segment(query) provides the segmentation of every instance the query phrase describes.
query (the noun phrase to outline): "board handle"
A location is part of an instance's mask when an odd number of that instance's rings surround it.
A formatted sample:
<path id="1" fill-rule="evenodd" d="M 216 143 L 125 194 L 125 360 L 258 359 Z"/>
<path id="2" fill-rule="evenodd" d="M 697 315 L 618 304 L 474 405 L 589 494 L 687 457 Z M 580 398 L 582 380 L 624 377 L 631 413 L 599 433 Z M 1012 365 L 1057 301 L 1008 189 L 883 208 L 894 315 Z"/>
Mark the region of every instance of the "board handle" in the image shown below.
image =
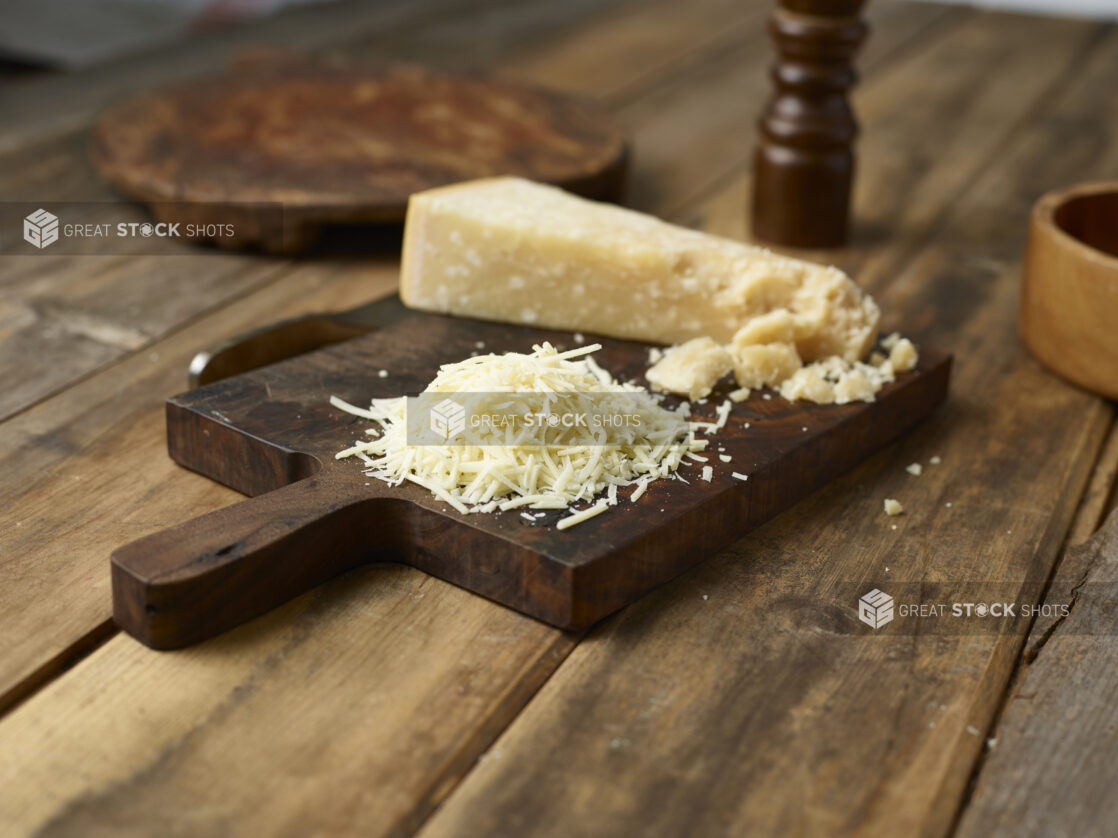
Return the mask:
<path id="1" fill-rule="evenodd" d="M 120 627 L 152 649 L 172 649 L 199 642 L 249 620 L 360 564 L 398 558 L 391 520 L 398 502 L 315 475 L 274 491 L 229 506 L 125 545 L 111 555 L 113 618 Z"/>

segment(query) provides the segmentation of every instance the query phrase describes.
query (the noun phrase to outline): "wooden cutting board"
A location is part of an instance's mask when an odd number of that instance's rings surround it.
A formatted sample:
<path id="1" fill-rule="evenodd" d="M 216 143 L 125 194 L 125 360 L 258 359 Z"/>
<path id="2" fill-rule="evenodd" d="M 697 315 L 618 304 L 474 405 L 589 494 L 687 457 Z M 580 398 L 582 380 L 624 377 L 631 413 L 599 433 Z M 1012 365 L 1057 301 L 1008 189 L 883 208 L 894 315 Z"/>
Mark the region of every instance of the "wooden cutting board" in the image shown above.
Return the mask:
<path id="1" fill-rule="evenodd" d="M 173 397 L 167 404 L 168 446 L 176 462 L 254 497 L 125 546 L 112 555 L 114 618 L 121 627 L 153 648 L 173 648 L 197 642 L 250 619 L 357 565 L 378 561 L 402 562 L 568 630 L 587 626 L 689 568 L 870 455 L 928 415 L 946 397 L 951 358 L 922 348 L 920 366 L 883 390 L 875 403 L 833 406 L 794 403 L 757 393 L 734 407 L 727 426 L 712 438 L 711 454 L 721 446 L 733 461 L 725 465 L 712 455 L 713 482 L 698 480 L 701 464 L 682 469 L 689 482 L 655 481 L 636 504 L 623 492 L 618 506 L 565 532 L 553 526 L 563 512 L 551 512 L 538 523 L 528 523 L 518 512 L 460 515 L 416 485 L 391 487 L 362 473 L 359 462 L 334 460 L 334 454 L 360 437 L 371 423 L 331 407 L 330 395 L 364 406 L 371 398 L 420 393 L 441 364 L 466 358 L 482 340 L 487 351 L 526 351 L 543 339 L 566 349 L 575 346 L 571 334 L 409 312 L 399 321 L 365 335 Z M 648 345 L 602 338 L 597 360 L 620 379 L 641 379 L 647 366 Z M 699 410 L 712 418 L 729 387 L 725 382 Z M 732 470 L 750 475 L 746 482 L 731 478 Z"/>
<path id="2" fill-rule="evenodd" d="M 622 194 L 627 148 L 619 127 L 601 108 L 559 92 L 476 74 L 448 73 L 421 66 L 319 58 L 279 51 L 247 56 L 228 74 L 158 88 L 109 108 L 99 119 L 91 136 L 90 156 L 101 173 L 122 192 L 148 205 L 157 220 L 204 231 L 196 236 L 229 248 L 260 247 L 273 252 L 295 252 L 311 245 L 323 225 L 402 222 L 410 193 L 464 180 L 506 173 L 553 184 L 594 199 L 617 200 Z M 233 225 L 232 235 L 221 225 Z"/>

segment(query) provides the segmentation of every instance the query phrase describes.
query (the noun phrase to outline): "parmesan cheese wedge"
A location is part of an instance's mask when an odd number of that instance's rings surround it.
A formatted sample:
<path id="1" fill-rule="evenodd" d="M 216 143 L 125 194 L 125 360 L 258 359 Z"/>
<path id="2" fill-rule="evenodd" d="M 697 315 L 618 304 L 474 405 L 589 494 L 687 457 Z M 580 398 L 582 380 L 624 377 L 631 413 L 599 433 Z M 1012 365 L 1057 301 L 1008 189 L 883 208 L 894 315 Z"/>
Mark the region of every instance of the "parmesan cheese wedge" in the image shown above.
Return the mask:
<path id="1" fill-rule="evenodd" d="M 681 343 L 704 336 L 726 345 L 749 322 L 778 310 L 785 313 L 757 330 L 752 342 L 785 328 L 804 363 L 836 355 L 851 361 L 863 358 L 876 338 L 879 308 L 839 269 L 777 255 L 766 249 L 676 226 L 642 213 L 573 196 L 559 189 L 511 177 L 471 181 L 416 193 L 409 201 L 402 256 L 400 295 L 407 305 L 424 310 L 661 343 Z"/>

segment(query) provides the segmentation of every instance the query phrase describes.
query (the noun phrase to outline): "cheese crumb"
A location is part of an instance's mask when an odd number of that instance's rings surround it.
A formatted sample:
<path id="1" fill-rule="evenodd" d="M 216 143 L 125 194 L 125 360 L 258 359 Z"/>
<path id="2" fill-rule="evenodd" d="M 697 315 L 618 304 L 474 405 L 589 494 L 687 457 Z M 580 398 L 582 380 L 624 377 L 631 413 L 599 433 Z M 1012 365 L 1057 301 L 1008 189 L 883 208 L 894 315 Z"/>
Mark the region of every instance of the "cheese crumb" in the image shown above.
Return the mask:
<path id="1" fill-rule="evenodd" d="M 720 461 L 724 463 L 728 463 L 732 461 L 732 456 L 727 454 L 720 454 L 719 457 Z"/>
<path id="2" fill-rule="evenodd" d="M 745 388 L 759 388 L 763 386 L 776 386 L 793 375 L 803 364 L 794 344 L 789 342 L 745 346 L 735 351 L 733 358 L 733 367 L 738 384 Z"/>
<path id="3" fill-rule="evenodd" d="M 775 311 L 754 319 L 741 328 L 729 347 L 734 373 L 740 388 L 729 394 L 734 402 L 748 398 L 751 389 L 769 386 L 777 389 L 783 397 L 791 401 L 802 400 L 822 404 L 844 404 L 875 401 L 876 395 L 885 385 L 895 381 L 897 373 L 912 370 L 919 358 L 912 342 L 895 334 L 883 339 L 882 346 L 888 344 L 889 354 L 874 351 L 868 363 L 835 355 L 804 364 L 796 343 L 790 339 L 764 343 L 750 342 L 762 339 L 787 337 L 787 319 Z M 658 389 L 693 396 L 696 391 L 705 394 L 717 379 L 703 365 L 680 357 L 681 363 L 673 364 L 666 373 L 658 365 L 649 371 L 649 378 L 659 376 Z M 702 346 L 705 353 L 715 353 L 717 344 L 704 340 Z M 668 350 L 667 358 L 673 352 L 696 343 L 692 342 Z M 763 399 L 771 399 L 771 395 L 765 392 Z"/>
<path id="4" fill-rule="evenodd" d="M 735 403 L 739 403 L 748 399 L 751 389 L 743 387 L 732 391 L 728 395 L 729 399 Z"/>
<path id="5" fill-rule="evenodd" d="M 910 474 L 914 476 L 919 476 L 922 474 L 923 468 L 920 463 L 912 463 L 906 467 L 906 471 Z"/>
<path id="6" fill-rule="evenodd" d="M 884 510 L 888 516 L 898 516 L 904 512 L 903 506 L 896 500 L 888 497 L 884 502 Z"/>
<path id="7" fill-rule="evenodd" d="M 693 400 L 704 398 L 709 394 L 718 380 L 731 370 L 733 363 L 729 352 L 709 337 L 697 338 L 667 350 L 659 361 L 647 371 L 646 376 L 651 385 L 658 390 L 686 395 Z"/>
<path id="8" fill-rule="evenodd" d="M 930 458 L 929 462 L 933 465 L 939 465 L 942 461 L 940 456 L 937 455 Z"/>
<path id="9" fill-rule="evenodd" d="M 706 482 L 711 482 L 713 475 L 713 467 L 709 466 L 703 466 L 702 472 L 701 479 Z"/>
<path id="10" fill-rule="evenodd" d="M 914 345 L 906 338 L 901 338 L 891 348 L 889 357 L 889 361 L 896 372 L 904 372 L 913 369 L 916 365 L 918 361 L 918 355 Z"/>
<path id="11" fill-rule="evenodd" d="M 387 370 L 386 369 L 382 369 L 378 371 L 378 377 L 381 378 L 387 378 L 389 374 Z"/>
<path id="12" fill-rule="evenodd" d="M 735 479 L 739 480 L 744 482 L 748 480 L 748 475 L 736 472 L 733 472 L 731 476 Z"/>

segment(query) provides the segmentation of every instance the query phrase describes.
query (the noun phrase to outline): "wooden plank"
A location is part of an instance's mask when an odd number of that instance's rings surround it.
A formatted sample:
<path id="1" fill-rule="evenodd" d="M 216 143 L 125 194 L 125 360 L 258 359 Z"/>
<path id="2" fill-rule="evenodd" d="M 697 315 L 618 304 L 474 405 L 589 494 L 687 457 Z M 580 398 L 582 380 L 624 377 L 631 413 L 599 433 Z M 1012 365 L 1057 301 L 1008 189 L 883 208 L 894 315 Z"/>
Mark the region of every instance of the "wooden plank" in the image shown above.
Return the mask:
<path id="1" fill-rule="evenodd" d="M 1069 615 L 1068 608 L 1075 607 L 1088 576 L 1097 570 L 1100 556 L 1094 545 L 1086 544 L 1097 531 L 1100 524 L 1115 507 L 1115 489 L 1118 484 L 1118 434 L 1112 420 L 1109 433 L 1070 526 L 1052 579 L 1045 592 L 1043 609 L 1032 621 L 1023 651 L 1016 662 L 1007 693 L 987 729 L 979 732 L 985 740 L 985 748 L 975 764 L 967 790 L 959 804 L 956 822 L 966 815 L 969 821 L 990 821 L 990 794 L 977 801 L 973 791 L 978 782 L 996 789 L 1001 788 L 1008 779 L 1005 761 L 999 761 L 1000 769 L 990 772 L 985 771 L 991 748 L 995 747 L 1008 708 L 1018 713 L 1017 696 L 1021 681 L 1044 646 Z M 1023 739 L 1011 735 L 1008 744 L 1010 750 L 1021 747 Z M 977 813 L 969 812 L 973 800 Z M 951 833 L 958 834 L 958 823 Z M 1053 720 L 1044 720 L 1041 724 L 1051 724 Z"/>
<path id="2" fill-rule="evenodd" d="M 0 419 L 9 417 L 88 374 L 145 347 L 199 315 L 267 284 L 284 271 L 284 262 L 244 255 L 212 252 L 184 253 L 186 245 L 175 248 L 176 255 L 111 256 L 51 255 L 20 257 L 37 263 L 25 277 L 7 282 L 0 331 Z"/>
<path id="3" fill-rule="evenodd" d="M 0 738 L 0 814 L 5 834 L 150 835 L 154 832 L 195 835 L 408 835 L 566 653 L 575 639 L 411 569 L 387 565 L 356 571 L 243 628 L 204 645 L 175 653 L 153 653 L 121 634 L 3 722 Z M 91 713 L 73 730 L 67 720 Z"/>
<path id="4" fill-rule="evenodd" d="M 1118 623 L 1113 605 L 1118 591 L 1118 516 L 1115 512 L 1093 539 L 1071 550 L 1073 565 L 1089 569 L 1064 603 L 1068 609 L 1021 680 L 998 727 L 976 787 L 955 834 L 961 838 L 976 836 L 1066 836 L 1111 834 L 1118 819 L 1118 769 L 1114 747 L 1118 713 L 1113 697 L 1118 688 Z"/>
<path id="5" fill-rule="evenodd" d="M 1037 602 L 1112 417 L 1110 406 L 1046 373 L 1026 355 L 1014 336 L 1017 269 L 1031 200 L 1054 184 L 1105 173 L 1117 160 L 1092 125 L 1114 106 L 1110 78 L 1118 37 L 1112 31 L 1075 58 L 1091 28 L 1068 26 L 1062 64 L 1075 70 L 962 197 L 936 235 L 880 297 L 893 319 L 957 347 L 962 354 L 948 409 L 903 442 L 718 557 L 591 632 L 422 831 L 422 838 L 468 834 L 581 835 L 626 831 L 649 835 L 708 834 L 945 834 L 1021 644 L 1022 634 L 940 634 L 929 624 L 872 631 L 856 622 L 855 601 L 864 591 L 938 583 L 957 598 L 976 584 L 997 584 L 1015 601 Z M 881 512 L 882 497 L 901 498 L 908 513 L 892 523 Z M 926 464 L 918 479 L 903 470 L 913 460 Z"/>
<path id="6" fill-rule="evenodd" d="M 743 3 L 738 0 L 697 0 L 683 4 L 673 0 L 645 0 L 641 7 L 643 13 L 635 17 L 627 6 L 602 14 L 574 42 L 536 45 L 518 50 L 502 64 L 501 73 L 579 94 L 586 94 L 615 105 L 626 104 L 692 67 L 758 38 L 771 9 L 764 3 Z"/>
<path id="7" fill-rule="evenodd" d="M 1095 556 L 1091 551 L 1074 549 L 1086 543 L 1107 517 L 1118 505 L 1118 427 L 1113 421 L 1105 445 L 1095 465 L 1089 482 L 1066 538 L 1061 556 L 1045 595 L 1045 603 L 1056 606 L 1071 602 L 1090 571 Z M 1031 627 L 1019 667 L 1030 665 L 1063 618 L 1059 608 L 1052 608 L 1037 617 Z"/>

